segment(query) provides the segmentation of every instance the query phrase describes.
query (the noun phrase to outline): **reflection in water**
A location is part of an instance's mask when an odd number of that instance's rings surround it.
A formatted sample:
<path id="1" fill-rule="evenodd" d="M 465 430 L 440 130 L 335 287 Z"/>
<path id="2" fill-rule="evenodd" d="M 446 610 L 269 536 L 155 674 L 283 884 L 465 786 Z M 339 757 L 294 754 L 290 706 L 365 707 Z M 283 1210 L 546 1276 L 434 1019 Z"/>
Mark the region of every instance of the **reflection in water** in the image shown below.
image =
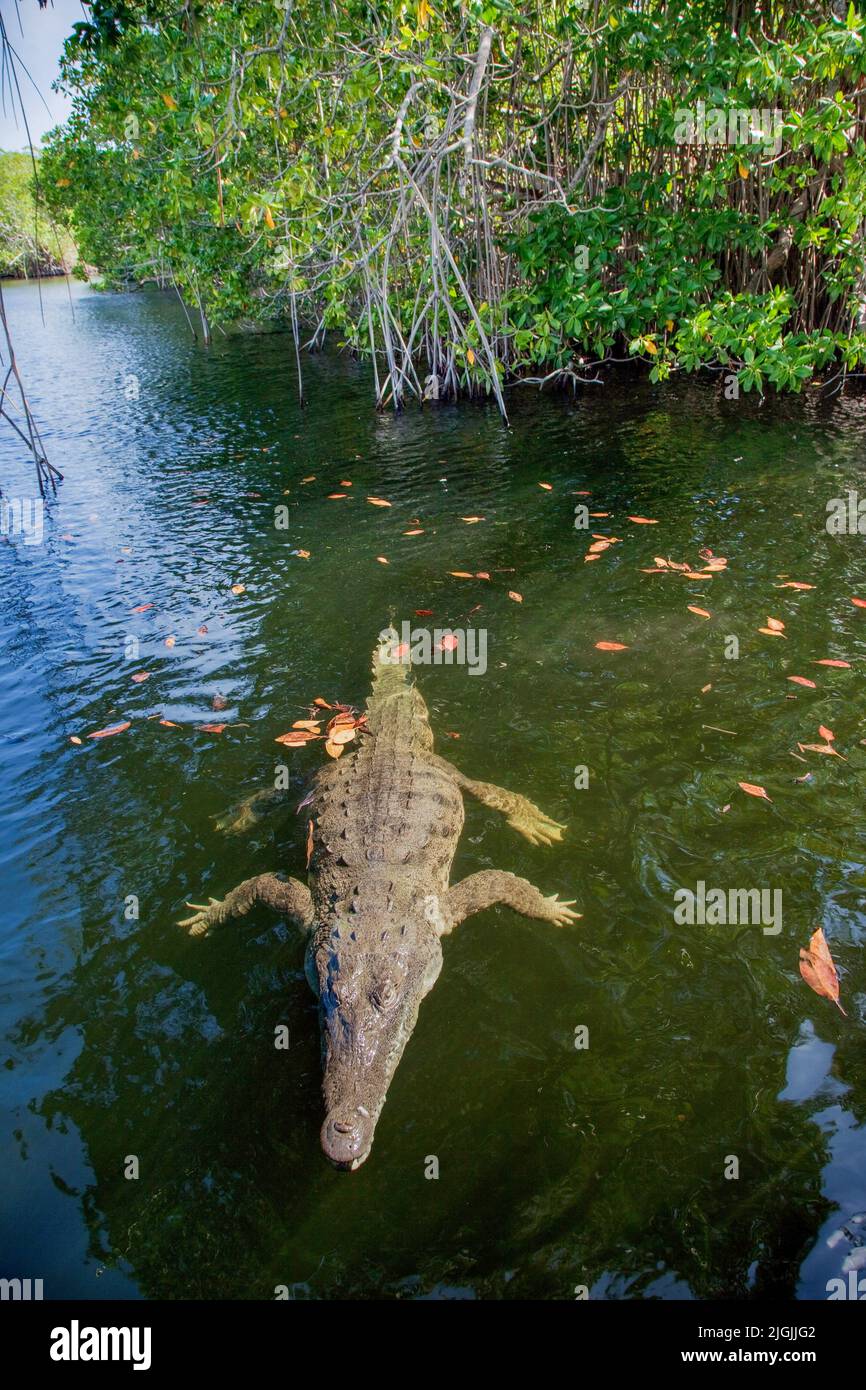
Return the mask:
<path id="1" fill-rule="evenodd" d="M 66 479 L 39 546 L 3 545 L 0 723 L 7 791 L 0 812 L 4 897 L 0 951 L 0 1020 L 5 1038 L 3 1275 L 44 1277 L 47 1296 L 270 1297 L 280 1284 L 294 1297 L 570 1297 L 583 1284 L 598 1298 L 821 1297 L 856 1245 L 833 1234 L 865 1207 L 862 768 L 858 673 L 866 654 L 858 539 L 827 536 L 825 502 L 862 482 L 865 432 L 861 402 L 727 402 L 703 385 L 652 391 L 631 381 L 573 400 L 513 391 L 511 431 L 481 406 L 374 416 L 362 368 L 331 354 L 310 363 L 310 407 L 298 411 L 280 335 L 193 346 L 167 297 L 79 295 L 73 324 L 59 286 L 47 286 L 44 331 L 32 286 L 11 286 L 6 298 L 34 408 Z M 305 820 L 293 814 L 320 753 L 285 749 L 294 797 L 247 836 L 220 836 L 213 821 L 243 794 L 273 781 L 275 740 L 315 697 L 363 701 L 373 640 L 394 607 L 398 621 L 430 608 L 436 625 L 485 626 L 488 668 L 482 679 L 450 666 L 418 673 L 441 750 L 469 774 L 521 790 L 570 827 L 564 844 L 544 851 L 516 840 L 494 814 L 470 805 L 454 876 L 498 865 L 579 901 L 583 924 L 562 933 L 494 911 L 467 923 L 446 942 L 445 967 L 397 1073 L 369 1163 L 348 1177 L 321 1159 L 318 1036 L 298 935 L 262 911 L 196 944 L 174 928 L 185 897 L 224 891 L 256 871 L 304 868 Z M 701 881 L 726 888 L 782 888 L 783 930 L 676 924 L 673 892 Z M 841 970 L 847 1021 L 799 980 L 796 953 L 822 922 Z M 704 583 L 644 572 L 657 554 L 693 564 L 703 546 L 729 558 L 729 572 Z M 576 494 L 589 490 L 598 531 L 623 538 L 593 564 L 573 523 Z M 27 495 L 26 460 L 0 435 L 0 478 L 8 494 Z M 828 723 L 846 760 L 790 756 Z M 129 718 L 128 732 L 92 743 L 85 734 Z M 786 621 L 784 640 L 761 637 L 768 613 Z M 766 785 L 771 803 L 742 796 L 738 781 Z M 202 733 L 221 694 L 223 734 Z M 739 636 L 740 659 L 725 660 L 724 636 Z M 450 570 L 490 573 L 490 581 L 455 581 Z M 290 1028 L 289 1051 L 273 1047 L 279 1024 Z M 424 1179 L 427 1156 L 439 1157 L 439 1180 Z M 575 765 L 589 768 L 589 788 L 576 790 Z M 595 650 L 597 640 L 625 643 L 615 656 Z M 809 592 L 776 589 L 788 579 L 816 585 Z M 847 659 L 851 669 L 817 667 L 817 658 Z M 787 682 L 790 673 L 815 679 L 814 691 Z M 589 1049 L 574 1048 L 577 1027 L 589 1028 Z"/>

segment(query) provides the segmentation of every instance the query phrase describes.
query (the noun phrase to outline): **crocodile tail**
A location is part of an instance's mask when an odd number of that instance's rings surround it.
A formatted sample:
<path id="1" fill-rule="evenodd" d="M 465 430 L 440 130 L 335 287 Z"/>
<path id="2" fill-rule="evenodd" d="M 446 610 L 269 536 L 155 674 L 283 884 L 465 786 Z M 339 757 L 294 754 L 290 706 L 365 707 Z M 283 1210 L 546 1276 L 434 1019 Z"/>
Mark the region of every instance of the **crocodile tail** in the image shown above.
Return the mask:
<path id="1" fill-rule="evenodd" d="M 379 642 L 373 653 L 372 670 L 374 689 L 377 694 L 386 693 L 390 689 L 395 689 L 404 684 L 410 669 L 409 653 L 404 643 L 401 647 L 400 635 L 394 626 L 392 616 L 391 625 L 379 634 Z"/>

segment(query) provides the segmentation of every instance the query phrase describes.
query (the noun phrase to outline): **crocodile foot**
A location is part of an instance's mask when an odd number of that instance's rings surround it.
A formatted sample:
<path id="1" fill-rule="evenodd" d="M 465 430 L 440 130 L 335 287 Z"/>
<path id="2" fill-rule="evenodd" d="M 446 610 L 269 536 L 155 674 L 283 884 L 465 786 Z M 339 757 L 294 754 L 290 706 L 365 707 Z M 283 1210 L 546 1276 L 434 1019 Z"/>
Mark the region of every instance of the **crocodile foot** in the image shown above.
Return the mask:
<path id="1" fill-rule="evenodd" d="M 549 844 L 562 839 L 562 832 L 565 826 L 556 822 L 526 798 L 515 794 L 513 807 L 509 806 L 508 825 L 533 844 Z"/>
<path id="2" fill-rule="evenodd" d="M 545 905 L 548 910 L 550 921 L 555 925 L 563 927 L 581 918 L 583 914 L 574 912 L 571 909 L 576 900 L 559 901 L 557 893 L 544 899 Z"/>
<path id="3" fill-rule="evenodd" d="M 223 905 L 220 899 L 211 897 L 207 906 L 187 901 L 186 906 L 195 909 L 194 916 L 179 921 L 178 925 L 186 930 L 190 936 L 198 936 L 205 935 L 211 926 L 215 925 L 219 916 L 219 910 Z"/>

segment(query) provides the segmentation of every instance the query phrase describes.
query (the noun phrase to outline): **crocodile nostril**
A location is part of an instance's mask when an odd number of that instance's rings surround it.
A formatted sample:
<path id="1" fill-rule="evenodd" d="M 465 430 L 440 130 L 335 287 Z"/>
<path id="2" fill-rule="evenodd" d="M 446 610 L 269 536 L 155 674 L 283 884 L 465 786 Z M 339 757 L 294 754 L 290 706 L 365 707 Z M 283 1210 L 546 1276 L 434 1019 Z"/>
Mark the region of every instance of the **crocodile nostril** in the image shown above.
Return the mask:
<path id="1" fill-rule="evenodd" d="M 334 1122 L 333 1129 L 340 1134 L 351 1134 L 353 1131 L 353 1125 L 341 1122 Z"/>

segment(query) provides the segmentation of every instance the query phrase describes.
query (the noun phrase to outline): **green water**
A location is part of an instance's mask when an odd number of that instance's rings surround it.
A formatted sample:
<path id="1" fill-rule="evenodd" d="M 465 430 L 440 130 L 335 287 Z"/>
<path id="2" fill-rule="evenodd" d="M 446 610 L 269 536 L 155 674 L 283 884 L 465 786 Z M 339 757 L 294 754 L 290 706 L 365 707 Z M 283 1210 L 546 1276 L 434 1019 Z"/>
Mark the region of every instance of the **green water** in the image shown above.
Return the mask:
<path id="1" fill-rule="evenodd" d="M 268 1298 L 282 1284 L 296 1297 L 569 1297 L 582 1284 L 597 1298 L 822 1297 L 850 1247 L 826 1242 L 845 1216 L 866 1209 L 866 970 L 863 953 L 866 612 L 849 601 L 866 593 L 865 537 L 826 534 L 826 501 L 866 483 L 864 402 L 728 401 L 713 386 L 609 384 L 568 399 L 512 390 L 510 430 L 484 406 L 376 416 L 366 369 L 333 353 L 305 363 L 308 408 L 299 409 L 288 339 L 269 335 L 196 346 L 170 298 L 77 293 L 73 321 L 62 284 L 46 286 L 44 328 L 33 286 L 9 286 L 6 304 L 32 402 L 64 481 L 38 544 L 0 543 L 2 569 L 0 1021 L 3 1043 L 1 1275 L 44 1278 L 46 1297 Z M 353 1175 L 334 1172 L 321 1155 L 317 1021 L 298 934 L 263 909 L 197 943 L 174 927 L 186 896 L 219 895 L 261 870 L 304 871 L 306 819 L 294 813 L 323 749 L 282 750 L 274 741 L 315 697 L 363 703 L 374 639 L 392 608 L 399 620 L 432 608 L 434 624 L 484 628 L 487 673 L 436 665 L 417 673 L 441 751 L 469 775 L 522 791 L 569 828 L 561 845 L 533 848 L 478 803 L 470 803 L 453 877 L 498 866 L 578 901 L 582 923 L 562 931 L 497 908 L 469 920 L 445 942 L 445 966 L 396 1074 L 368 1163 Z M 673 893 L 702 881 L 712 887 L 782 889 L 782 927 L 676 924 Z M 244 838 L 219 835 L 212 820 L 246 792 L 271 782 L 279 760 L 292 770 L 292 804 Z M 846 1019 L 798 977 L 798 950 L 822 924 L 840 972 Z M 658 555 L 695 565 L 704 546 L 730 563 L 709 581 L 640 572 Z M 7 426 L 0 434 L 0 482 L 13 497 L 33 493 L 27 464 Z M 573 509 L 583 501 L 609 514 L 592 528 L 622 539 L 590 564 Z M 826 724 L 845 759 L 795 752 Z M 103 741 L 85 735 L 124 719 L 131 728 Z M 786 623 L 784 638 L 762 636 L 768 614 Z M 765 786 L 770 802 L 743 794 L 740 780 Z M 289 1026 L 289 1051 L 274 1049 L 276 1025 Z M 450 570 L 490 573 L 489 581 L 452 579 Z M 124 1177 L 127 1155 L 138 1156 L 140 1177 Z M 784 577 L 816 587 L 778 590 Z"/>

